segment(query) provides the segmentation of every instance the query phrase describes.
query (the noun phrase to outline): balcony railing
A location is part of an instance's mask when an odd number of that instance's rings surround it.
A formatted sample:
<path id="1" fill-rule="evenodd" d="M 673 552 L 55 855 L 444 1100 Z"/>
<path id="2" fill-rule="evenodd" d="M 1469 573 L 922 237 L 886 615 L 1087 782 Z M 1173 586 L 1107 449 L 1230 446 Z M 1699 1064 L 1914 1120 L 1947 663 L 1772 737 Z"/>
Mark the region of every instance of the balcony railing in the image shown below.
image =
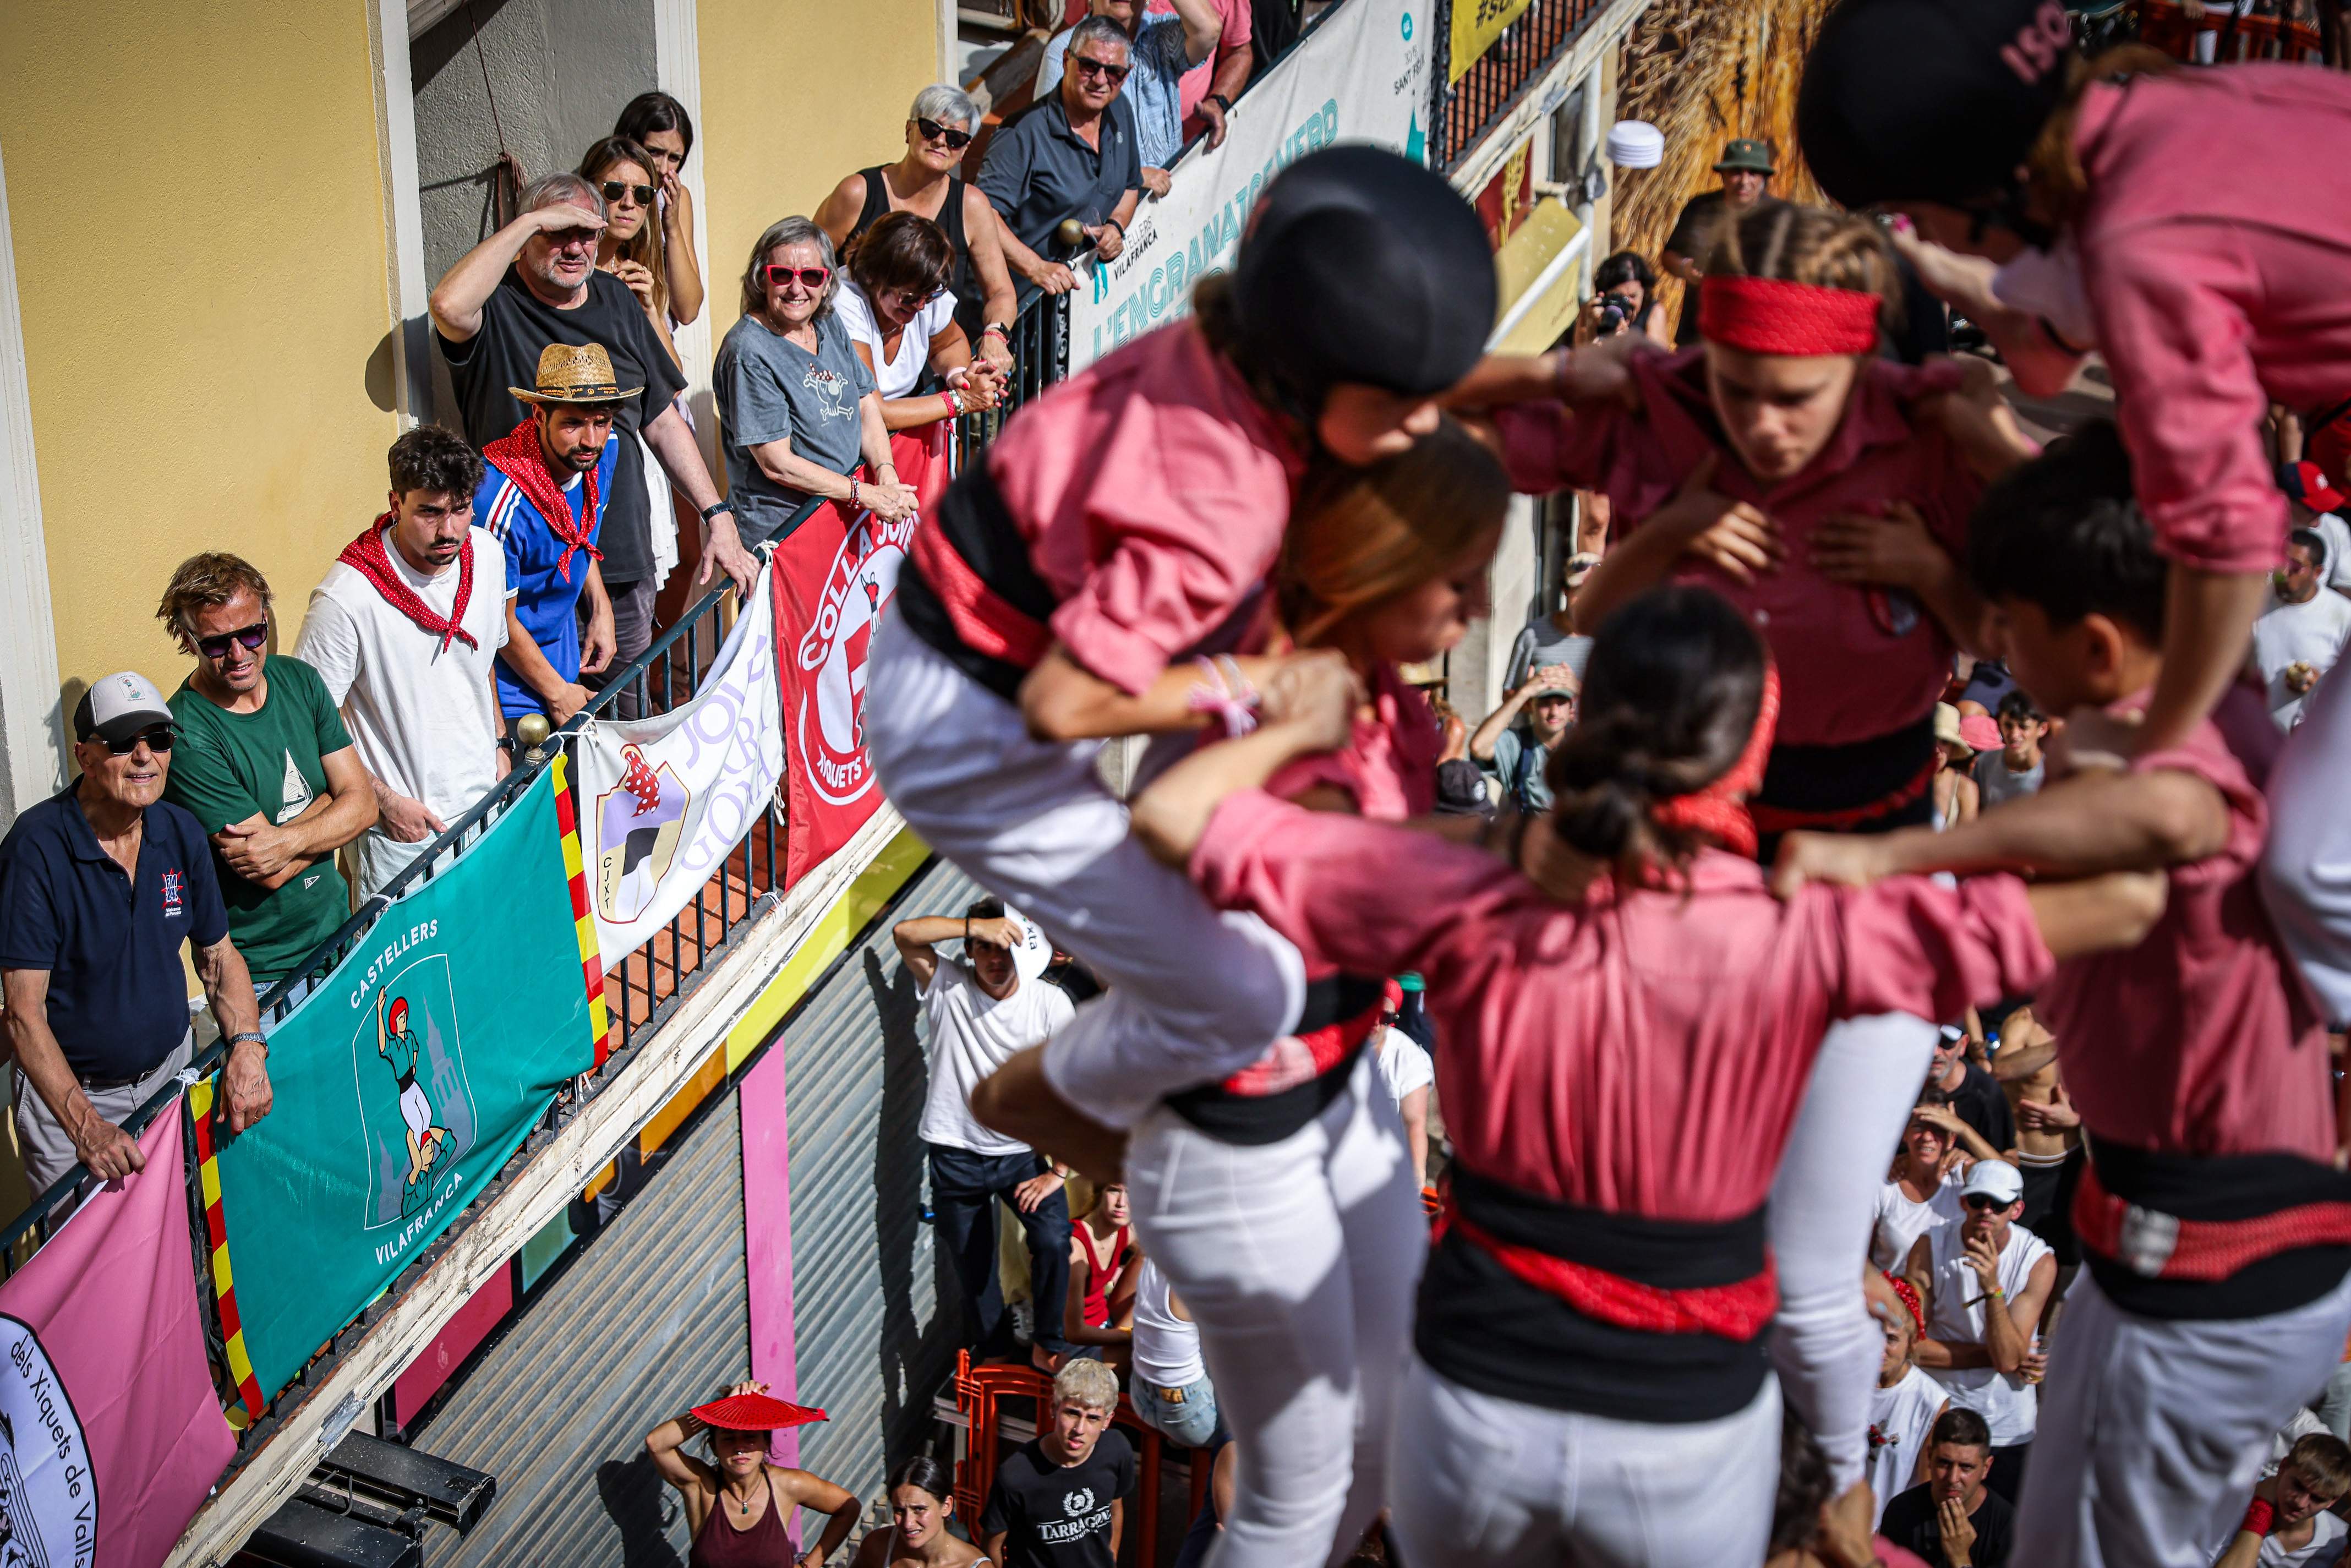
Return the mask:
<path id="1" fill-rule="evenodd" d="M 1449 174 L 1497 123 L 1508 116 L 1593 16 L 1605 9 L 1611 0 L 1535 0 L 1456 81 L 1449 84 L 1450 4 L 1448 0 L 1436 8 L 1432 68 L 1431 165 Z"/>

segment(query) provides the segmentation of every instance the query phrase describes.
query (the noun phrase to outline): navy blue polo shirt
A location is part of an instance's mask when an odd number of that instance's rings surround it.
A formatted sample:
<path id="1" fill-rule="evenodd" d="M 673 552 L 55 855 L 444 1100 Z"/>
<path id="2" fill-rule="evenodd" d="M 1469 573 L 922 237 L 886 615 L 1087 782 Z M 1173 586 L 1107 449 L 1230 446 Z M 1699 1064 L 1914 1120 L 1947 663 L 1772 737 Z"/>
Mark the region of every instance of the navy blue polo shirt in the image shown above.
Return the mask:
<path id="1" fill-rule="evenodd" d="M 1053 236 L 1057 225 L 1069 216 L 1096 224 L 1113 215 L 1129 190 L 1141 188 L 1141 165 L 1133 110 L 1123 94 L 1111 101 L 1098 126 L 1100 146 L 1090 145 L 1072 130 L 1058 93 L 1002 126 L 992 139 L 977 183 L 1015 236 L 1048 261 L 1063 259 L 1064 252 Z M 1040 291 L 1027 278 L 1016 278 L 1019 303 L 1023 307 Z"/>
<path id="2" fill-rule="evenodd" d="M 77 1074 L 108 1080 L 131 1079 L 151 1072 L 185 1036 L 191 1021 L 180 946 L 186 940 L 208 947 L 227 935 L 227 920 L 208 841 L 195 818 L 181 807 L 160 801 L 147 808 L 135 881 L 102 849 L 78 802 L 79 781 L 20 815 L 0 843 L 0 968 L 48 970 L 47 1024 Z"/>

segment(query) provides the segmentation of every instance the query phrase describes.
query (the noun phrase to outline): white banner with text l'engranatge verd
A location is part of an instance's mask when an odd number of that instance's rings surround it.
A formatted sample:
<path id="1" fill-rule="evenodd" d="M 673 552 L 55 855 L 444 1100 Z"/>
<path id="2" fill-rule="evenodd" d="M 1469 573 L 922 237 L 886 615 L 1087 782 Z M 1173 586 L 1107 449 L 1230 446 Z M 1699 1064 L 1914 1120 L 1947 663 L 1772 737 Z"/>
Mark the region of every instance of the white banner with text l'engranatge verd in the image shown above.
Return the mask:
<path id="1" fill-rule="evenodd" d="M 690 703 L 640 721 L 597 720 L 576 740 L 580 810 L 580 836 L 604 969 L 608 974 L 696 897 L 733 849 L 773 803 L 784 759 L 772 615 L 767 608 L 774 566 L 765 567 L 747 601 L 758 608 L 740 614 Z"/>
<path id="2" fill-rule="evenodd" d="M 1117 259 L 1088 267 L 1071 299 L 1070 368 L 1072 371 L 1156 327 L 1188 313 L 1192 283 L 1203 273 L 1230 266 L 1251 208 L 1268 183 L 1290 162 L 1341 141 L 1371 142 L 1424 159 L 1433 5 L 1429 0 L 1346 0 L 1272 72 L 1251 88 L 1233 109 L 1225 144 L 1212 152 L 1201 141 L 1175 164 L 1169 195 L 1140 203 L 1126 246 Z"/>

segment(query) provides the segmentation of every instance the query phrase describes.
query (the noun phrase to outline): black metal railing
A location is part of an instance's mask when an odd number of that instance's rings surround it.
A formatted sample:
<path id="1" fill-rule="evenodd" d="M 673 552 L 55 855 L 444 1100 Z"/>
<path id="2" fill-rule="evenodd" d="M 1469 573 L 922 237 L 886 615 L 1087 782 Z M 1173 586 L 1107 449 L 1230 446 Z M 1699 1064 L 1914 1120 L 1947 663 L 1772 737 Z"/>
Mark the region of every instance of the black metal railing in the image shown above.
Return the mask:
<path id="1" fill-rule="evenodd" d="M 1019 312 L 1011 324 L 1008 346 L 1014 363 L 1004 398 L 995 409 L 965 414 L 955 423 L 951 444 L 952 470 L 958 473 L 972 455 L 994 440 L 1007 417 L 1068 375 L 1070 296 L 1039 293 Z"/>
<path id="2" fill-rule="evenodd" d="M 1432 49 L 1430 136 L 1433 167 L 1450 173 L 1495 125 L 1516 108 L 1593 16 L 1606 6 L 1610 0 L 1535 0 L 1464 73 L 1458 82 L 1448 83 L 1451 4 L 1441 0 L 1431 21 L 1437 32 Z"/>

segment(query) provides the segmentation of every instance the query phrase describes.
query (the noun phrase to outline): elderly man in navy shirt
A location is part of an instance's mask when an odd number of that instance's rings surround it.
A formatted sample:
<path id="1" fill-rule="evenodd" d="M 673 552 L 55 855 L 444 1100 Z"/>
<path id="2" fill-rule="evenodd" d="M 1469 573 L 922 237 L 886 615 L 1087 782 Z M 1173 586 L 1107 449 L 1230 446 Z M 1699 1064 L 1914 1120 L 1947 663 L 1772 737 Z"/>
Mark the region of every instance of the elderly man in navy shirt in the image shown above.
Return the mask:
<path id="1" fill-rule="evenodd" d="M 119 1124 L 191 1060 L 193 1047 L 179 949 L 187 941 L 215 1018 L 230 1047 L 223 1081 L 230 1124 L 238 1132 L 266 1114 L 272 1101 L 254 989 L 246 964 L 229 939 L 226 915 L 204 833 L 193 815 L 161 800 L 175 727 L 164 698 L 144 677 L 127 672 L 103 677 L 83 696 L 73 716 L 81 777 L 57 795 L 22 813 L 0 844 L 0 986 L 5 986 L 6 1034 L 19 1069 L 15 1120 L 30 1184 L 43 1192 L 79 1162 L 102 1179 L 117 1180 L 144 1167 L 138 1145 Z"/>

